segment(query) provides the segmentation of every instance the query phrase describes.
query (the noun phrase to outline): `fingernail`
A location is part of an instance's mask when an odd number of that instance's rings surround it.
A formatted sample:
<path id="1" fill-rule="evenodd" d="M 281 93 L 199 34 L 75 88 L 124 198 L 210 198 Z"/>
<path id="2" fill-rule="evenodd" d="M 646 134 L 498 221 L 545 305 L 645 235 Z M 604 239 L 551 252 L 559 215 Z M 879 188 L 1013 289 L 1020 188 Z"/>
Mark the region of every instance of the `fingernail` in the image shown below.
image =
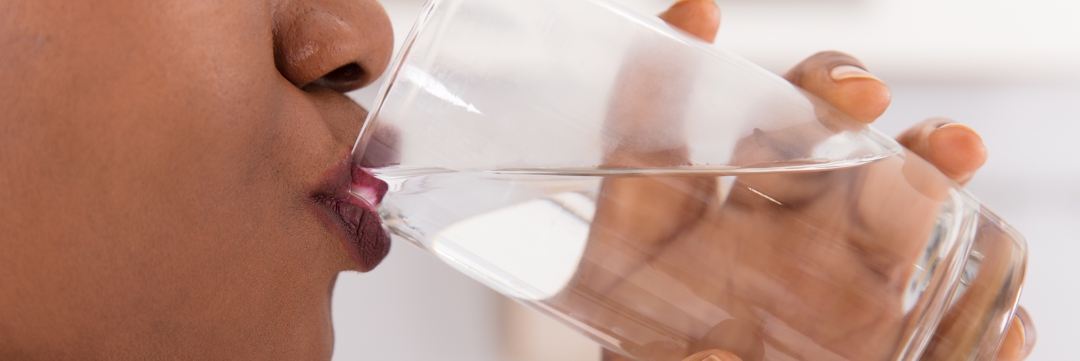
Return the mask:
<path id="1" fill-rule="evenodd" d="M 880 79 L 863 69 L 853 65 L 841 65 L 833 68 L 830 72 L 830 76 L 834 81 L 838 81 L 856 78 L 871 79 L 880 81 Z"/>
<path id="2" fill-rule="evenodd" d="M 966 125 L 959 123 L 944 123 L 936 126 L 935 131 L 940 130 L 965 130 L 977 136 L 980 140 L 982 139 L 980 134 L 972 128 Z"/>
<path id="3" fill-rule="evenodd" d="M 722 361 L 720 358 L 715 355 L 712 355 L 702 360 L 703 361 Z"/>

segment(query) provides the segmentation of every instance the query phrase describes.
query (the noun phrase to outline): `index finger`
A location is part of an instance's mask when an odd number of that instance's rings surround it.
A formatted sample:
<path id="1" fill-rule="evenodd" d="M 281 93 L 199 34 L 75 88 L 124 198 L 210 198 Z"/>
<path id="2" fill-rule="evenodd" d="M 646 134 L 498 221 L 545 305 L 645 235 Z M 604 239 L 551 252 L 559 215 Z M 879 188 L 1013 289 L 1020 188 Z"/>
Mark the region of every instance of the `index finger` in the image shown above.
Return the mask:
<path id="1" fill-rule="evenodd" d="M 622 66 L 609 112 L 604 122 L 605 142 L 604 167 L 618 169 L 642 169 L 683 165 L 689 161 L 680 110 L 685 104 L 693 67 L 681 66 L 680 60 L 644 43 L 637 51 L 632 51 Z M 634 249 L 656 254 L 669 235 L 697 220 L 709 197 L 716 189 L 714 177 L 663 177 L 609 177 L 604 180 L 597 201 L 597 210 L 590 233 L 585 259 L 589 259 L 600 244 L 634 253 Z M 719 9 L 711 0 L 684 0 L 659 16 L 673 26 L 705 40 L 714 37 L 719 25 Z M 616 281 L 592 277 L 590 286 L 601 290 L 610 288 Z M 620 267 L 614 273 L 626 276 L 643 262 L 630 262 Z"/>
<path id="2" fill-rule="evenodd" d="M 794 67 L 784 76 L 789 82 L 806 90 L 831 104 L 842 112 L 861 122 L 870 123 L 877 119 L 889 106 L 892 94 L 887 85 L 869 72 L 864 64 L 853 56 L 838 51 L 827 51 L 815 54 Z"/>

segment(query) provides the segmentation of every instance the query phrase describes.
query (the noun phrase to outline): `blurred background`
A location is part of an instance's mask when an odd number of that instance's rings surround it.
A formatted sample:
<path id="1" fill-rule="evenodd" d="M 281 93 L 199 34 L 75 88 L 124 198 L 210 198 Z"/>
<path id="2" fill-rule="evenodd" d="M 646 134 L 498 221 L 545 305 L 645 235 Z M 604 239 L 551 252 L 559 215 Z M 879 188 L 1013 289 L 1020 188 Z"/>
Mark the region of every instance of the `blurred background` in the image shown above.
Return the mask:
<path id="1" fill-rule="evenodd" d="M 1024 2 L 997 0 L 718 0 L 724 16 L 717 44 L 777 73 L 822 50 L 839 50 L 857 56 L 894 90 L 893 104 L 874 126 L 894 136 L 917 121 L 936 116 L 949 117 L 973 127 L 982 135 L 990 151 L 990 160 L 968 188 L 1027 237 L 1030 249 L 1028 275 L 1021 301 L 1033 317 L 1038 328 L 1038 344 L 1029 360 L 1067 360 L 1079 353 L 1069 348 L 1080 333 L 1080 312 L 1073 305 L 1080 301 L 1080 246 L 1080 131 L 1080 3 L 1072 0 L 1029 0 Z M 332 302 L 336 339 L 334 360 L 547 361 L 599 361 L 599 346 L 472 281 L 411 244 L 395 239 L 393 251 L 380 267 L 367 274 L 341 274 Z M 393 22 L 398 45 L 406 37 L 423 0 L 382 0 Z M 611 0 L 645 13 L 660 13 L 672 0 Z M 369 109 L 381 82 L 349 95 Z"/>

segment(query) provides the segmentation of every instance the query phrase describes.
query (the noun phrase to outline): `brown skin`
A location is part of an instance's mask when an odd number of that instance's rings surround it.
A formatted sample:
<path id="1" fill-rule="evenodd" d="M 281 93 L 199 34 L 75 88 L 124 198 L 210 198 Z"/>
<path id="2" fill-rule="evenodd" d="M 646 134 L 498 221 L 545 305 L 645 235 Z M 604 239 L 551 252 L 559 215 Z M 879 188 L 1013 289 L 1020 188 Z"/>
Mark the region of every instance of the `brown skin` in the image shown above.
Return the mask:
<path id="1" fill-rule="evenodd" d="M 330 321 L 330 295 L 338 272 L 357 269 L 334 234 L 313 212 L 312 193 L 349 152 L 366 112 L 341 93 L 370 83 L 385 69 L 392 47 L 392 32 L 384 10 L 373 0 L 186 1 L 119 1 L 15 0 L 0 4 L 0 143 L 0 359 L 28 360 L 149 359 L 329 359 L 333 342 Z M 696 23 L 715 35 L 716 21 Z M 908 145 L 930 142 L 932 137 L 914 136 Z M 697 4 L 683 10 L 692 24 Z"/>
<path id="2" fill-rule="evenodd" d="M 375 0 L 321 1 L 32 1 L 3 2 L 0 12 L 0 85 L 0 264 L 0 359 L 329 359 L 333 347 L 329 300 L 337 273 L 356 268 L 337 239 L 312 210 L 311 192 L 347 155 L 367 113 L 341 93 L 371 82 L 387 65 L 393 41 L 388 17 Z M 349 63 L 358 63 L 365 75 L 354 79 L 320 78 Z"/>

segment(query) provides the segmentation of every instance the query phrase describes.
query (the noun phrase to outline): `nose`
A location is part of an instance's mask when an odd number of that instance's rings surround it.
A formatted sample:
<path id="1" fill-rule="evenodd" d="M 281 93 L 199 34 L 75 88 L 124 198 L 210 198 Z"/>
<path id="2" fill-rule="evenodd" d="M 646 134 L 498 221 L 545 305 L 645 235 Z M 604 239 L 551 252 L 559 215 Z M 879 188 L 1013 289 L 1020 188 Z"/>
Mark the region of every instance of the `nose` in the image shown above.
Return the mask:
<path id="1" fill-rule="evenodd" d="M 272 8 L 273 14 L 274 56 L 277 69 L 290 82 L 300 88 L 315 84 L 340 92 L 355 90 L 374 81 L 387 67 L 393 47 L 393 34 L 389 18 L 380 4 L 374 0 L 280 0 Z"/>

